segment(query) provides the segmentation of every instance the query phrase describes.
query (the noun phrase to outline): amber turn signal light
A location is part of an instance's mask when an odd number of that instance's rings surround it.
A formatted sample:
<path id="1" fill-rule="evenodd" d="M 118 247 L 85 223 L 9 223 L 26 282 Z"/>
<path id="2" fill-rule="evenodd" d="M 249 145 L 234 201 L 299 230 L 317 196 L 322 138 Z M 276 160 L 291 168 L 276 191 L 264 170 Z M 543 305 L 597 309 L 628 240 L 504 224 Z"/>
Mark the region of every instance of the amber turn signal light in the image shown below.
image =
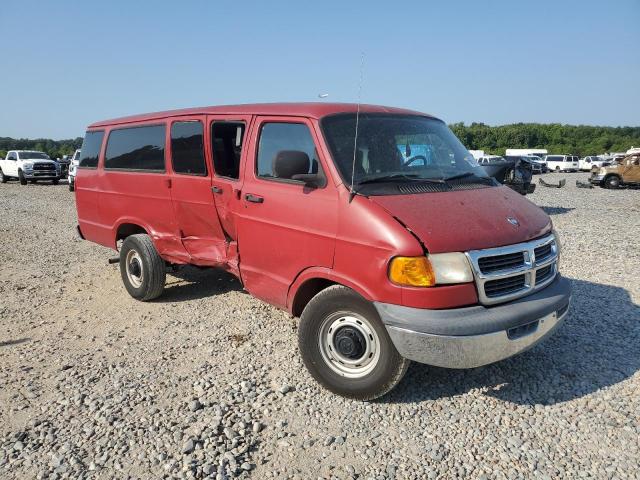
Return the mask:
<path id="1" fill-rule="evenodd" d="M 435 285 L 436 281 L 435 273 L 430 262 L 425 256 L 420 257 L 396 257 L 391 260 L 389 270 L 389 277 L 391 281 L 401 285 L 425 287 L 430 287 Z"/>

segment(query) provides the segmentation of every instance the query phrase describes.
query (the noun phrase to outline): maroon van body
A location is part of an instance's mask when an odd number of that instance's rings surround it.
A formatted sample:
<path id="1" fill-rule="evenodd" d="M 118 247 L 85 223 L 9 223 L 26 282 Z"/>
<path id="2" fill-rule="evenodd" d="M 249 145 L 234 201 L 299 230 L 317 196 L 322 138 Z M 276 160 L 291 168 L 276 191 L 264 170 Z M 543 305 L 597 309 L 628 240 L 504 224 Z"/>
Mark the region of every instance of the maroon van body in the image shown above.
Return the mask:
<path id="1" fill-rule="evenodd" d="M 247 292 L 296 316 L 312 316 L 317 328 L 303 329 L 319 351 L 304 361 L 317 379 L 333 391 L 353 398 L 372 398 L 388 391 L 397 382 L 380 387 L 384 375 L 375 364 L 392 349 L 400 370 L 406 369 L 407 359 L 451 368 L 466 368 L 493 362 L 527 349 L 550 334 L 560 324 L 567 310 L 570 294 L 568 282 L 557 273 L 559 245 L 548 216 L 523 196 L 485 179 L 465 180 L 477 174 L 470 160 L 455 145 L 448 161 L 435 163 L 440 147 L 422 140 L 447 128 L 441 121 L 427 115 L 404 109 L 365 105 L 359 107 L 363 129 L 370 127 L 369 147 L 340 153 L 348 144 L 341 121 L 351 122 L 359 108 L 352 104 L 263 104 L 198 108 L 141 115 L 94 123 L 89 126 L 75 184 L 79 229 L 83 238 L 114 249 L 133 236 L 146 236 L 164 264 L 223 268 L 239 278 Z M 462 282 L 448 280 L 426 287 L 399 283 L 390 277 L 394 257 L 432 259 L 436 279 L 460 273 Z M 392 137 L 394 145 L 406 137 L 406 145 L 398 145 L 401 174 L 385 179 L 382 170 L 373 168 L 377 137 L 373 128 L 406 128 L 409 133 Z M 147 267 L 139 248 L 120 261 L 124 279 L 143 280 L 134 274 Z M 325 325 L 332 312 L 318 313 L 333 301 L 350 311 L 345 295 L 355 297 L 352 315 L 338 319 L 333 327 Z M 413 182 L 413 172 L 462 168 L 461 179 L 421 178 Z M 356 186 L 343 163 L 352 155 L 363 183 Z M 125 150 L 137 138 L 157 138 L 154 143 L 132 151 Z M 337 296 L 321 302 L 321 293 Z M 408 194 L 392 189 L 415 188 Z"/>

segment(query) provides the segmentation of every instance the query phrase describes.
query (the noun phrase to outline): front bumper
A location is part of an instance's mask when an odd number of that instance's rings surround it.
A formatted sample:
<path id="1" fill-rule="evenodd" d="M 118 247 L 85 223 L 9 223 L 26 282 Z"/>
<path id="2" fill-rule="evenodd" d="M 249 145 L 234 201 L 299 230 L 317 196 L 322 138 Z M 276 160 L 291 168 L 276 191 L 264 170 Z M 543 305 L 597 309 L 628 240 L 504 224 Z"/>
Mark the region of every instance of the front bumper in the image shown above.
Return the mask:
<path id="1" fill-rule="evenodd" d="M 606 175 L 591 175 L 589 179 L 590 182 L 594 184 L 600 184 L 603 180 L 605 176 Z"/>
<path id="2" fill-rule="evenodd" d="M 490 307 L 476 306 L 445 310 L 429 310 L 379 303 L 374 303 L 395 347 L 402 356 L 411 360 L 431 365 L 450 368 L 472 368 L 496 362 L 527 350 L 552 334 L 562 323 L 568 310 L 571 292 L 570 282 L 559 276 L 548 286 L 533 294 L 508 303 Z"/>
<path id="3" fill-rule="evenodd" d="M 29 180 L 39 179 L 46 180 L 51 180 L 60 179 L 60 173 L 56 171 L 23 171 L 24 177 Z"/>

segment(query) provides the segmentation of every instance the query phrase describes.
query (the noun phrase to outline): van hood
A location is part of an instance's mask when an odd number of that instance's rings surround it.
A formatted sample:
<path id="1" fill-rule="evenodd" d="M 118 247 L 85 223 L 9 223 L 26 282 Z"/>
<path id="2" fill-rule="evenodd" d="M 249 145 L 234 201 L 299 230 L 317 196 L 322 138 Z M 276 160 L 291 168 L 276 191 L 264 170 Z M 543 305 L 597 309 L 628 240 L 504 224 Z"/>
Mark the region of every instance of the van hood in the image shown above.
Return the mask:
<path id="1" fill-rule="evenodd" d="M 369 196 L 370 200 L 383 208 L 415 234 L 422 242 L 430 253 L 436 253 L 464 251 L 502 246 L 527 241 L 541 236 L 551 231 L 551 220 L 544 211 L 521 195 L 507 187 L 497 187 L 458 191 L 417 194 L 413 195 Z M 510 220 L 515 219 L 517 224 L 512 224 Z"/>

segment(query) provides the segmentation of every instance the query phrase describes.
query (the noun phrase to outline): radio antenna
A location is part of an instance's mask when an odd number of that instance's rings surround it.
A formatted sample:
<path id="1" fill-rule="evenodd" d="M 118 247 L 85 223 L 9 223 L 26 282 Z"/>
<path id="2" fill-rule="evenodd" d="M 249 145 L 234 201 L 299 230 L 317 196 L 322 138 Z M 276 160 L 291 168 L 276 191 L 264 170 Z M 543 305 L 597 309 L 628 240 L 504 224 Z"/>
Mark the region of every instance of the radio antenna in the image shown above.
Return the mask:
<path id="1" fill-rule="evenodd" d="M 358 98 L 356 116 L 356 120 L 354 140 L 354 149 L 353 156 L 351 181 L 349 203 L 352 201 L 357 192 L 354 187 L 355 172 L 355 168 L 357 156 L 357 145 L 359 122 L 359 118 L 360 110 L 363 79 L 364 60 L 365 56 L 364 52 L 361 53 L 360 74 L 358 92 Z"/>

